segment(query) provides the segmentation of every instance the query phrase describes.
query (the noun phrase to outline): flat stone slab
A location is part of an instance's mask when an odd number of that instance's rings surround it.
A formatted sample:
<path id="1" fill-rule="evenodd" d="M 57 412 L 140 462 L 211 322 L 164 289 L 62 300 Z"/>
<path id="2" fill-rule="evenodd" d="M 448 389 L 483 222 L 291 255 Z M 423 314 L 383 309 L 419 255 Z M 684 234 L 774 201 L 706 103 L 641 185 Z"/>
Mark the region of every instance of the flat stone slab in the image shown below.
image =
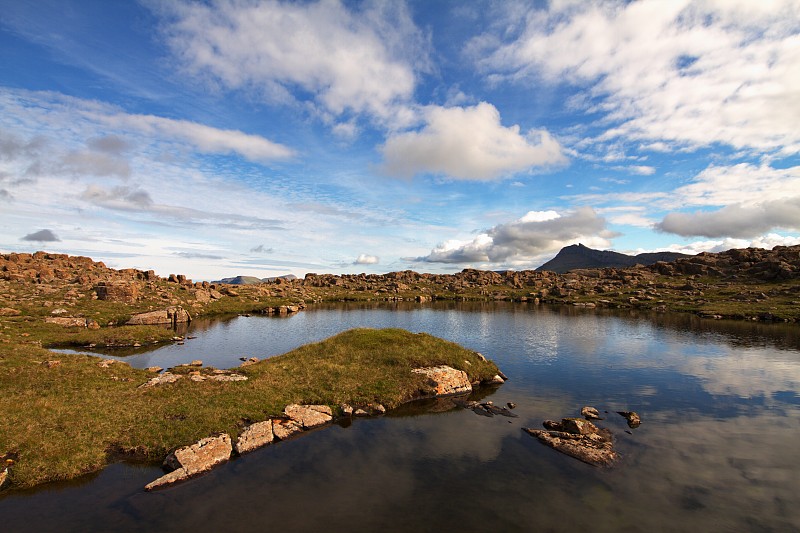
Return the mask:
<path id="1" fill-rule="evenodd" d="M 270 444 L 274 441 L 275 437 L 273 431 L 273 424 L 271 419 L 266 421 L 254 423 L 246 427 L 239 436 L 234 447 L 236 453 L 241 454 L 245 453 Z"/>
<path id="2" fill-rule="evenodd" d="M 180 323 L 187 323 L 192 320 L 188 312 L 180 306 L 175 306 L 164 309 L 137 314 L 132 316 L 126 325 L 162 325 L 160 324 L 174 325 Z"/>
<path id="3" fill-rule="evenodd" d="M 472 386 L 470 381 L 466 372 L 444 365 L 441 366 L 413 369 L 412 372 L 423 375 L 427 378 L 426 388 L 422 392 L 423 397 L 433 397 L 444 396 L 467 393 L 472 391 Z"/>
<path id="4" fill-rule="evenodd" d="M 330 423 L 333 419 L 332 409 L 326 405 L 304 405 L 292 404 L 287 406 L 284 411 L 287 416 L 305 429 L 321 426 Z"/>
<path id="5" fill-rule="evenodd" d="M 226 434 L 221 435 L 202 439 L 195 444 L 179 448 L 167 456 L 164 462 L 164 467 L 173 470 L 170 472 L 145 486 L 146 491 L 172 484 L 209 470 L 215 466 L 229 460 L 233 449 L 230 436 Z"/>

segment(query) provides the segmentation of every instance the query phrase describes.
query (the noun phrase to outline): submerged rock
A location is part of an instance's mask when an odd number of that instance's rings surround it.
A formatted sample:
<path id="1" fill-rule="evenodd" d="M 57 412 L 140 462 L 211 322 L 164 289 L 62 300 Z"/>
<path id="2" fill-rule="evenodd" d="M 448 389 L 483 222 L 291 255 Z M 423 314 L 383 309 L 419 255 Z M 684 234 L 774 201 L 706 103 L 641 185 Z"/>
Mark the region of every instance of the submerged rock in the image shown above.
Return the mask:
<path id="1" fill-rule="evenodd" d="M 613 465 L 619 456 L 613 449 L 613 443 L 610 433 L 605 430 L 597 433 L 585 434 L 578 434 L 552 430 L 542 430 L 527 428 L 523 428 L 526 432 L 535 437 L 542 443 L 558 451 L 591 465 L 607 467 Z"/>
<path id="2" fill-rule="evenodd" d="M 639 427 L 641 421 L 639 416 L 636 412 L 630 411 L 620 411 L 616 412 L 625 418 L 626 418 L 628 426 L 633 429 Z"/>

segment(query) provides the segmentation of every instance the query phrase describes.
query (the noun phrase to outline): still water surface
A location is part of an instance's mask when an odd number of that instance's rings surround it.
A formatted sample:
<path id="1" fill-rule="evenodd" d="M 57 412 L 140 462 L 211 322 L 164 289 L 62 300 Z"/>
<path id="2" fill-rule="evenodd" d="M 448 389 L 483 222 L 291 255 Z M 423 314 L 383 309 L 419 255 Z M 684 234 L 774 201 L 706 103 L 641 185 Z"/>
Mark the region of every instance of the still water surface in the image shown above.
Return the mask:
<path id="1" fill-rule="evenodd" d="M 0 498 L 0 529 L 12 531 L 397 531 L 796 531 L 800 529 L 800 329 L 796 326 L 704 321 L 681 315 L 641 315 L 509 304 L 452 304 L 430 305 L 346 305 L 314 307 L 291 317 L 236 317 L 221 321 L 193 323 L 190 334 L 198 337 L 183 344 L 130 355 L 115 354 L 137 367 L 174 365 L 196 359 L 221 368 L 238 366 L 240 357 L 275 355 L 353 327 L 397 327 L 434 334 L 476 350 L 494 360 L 511 379 L 488 397 L 498 404 L 514 401 L 519 418 L 485 418 L 463 410 L 440 412 L 430 403 L 401 410 L 389 416 L 325 428 L 241 457 L 193 481 L 154 493 L 144 493 L 141 487 L 161 474 L 159 467 L 116 464 L 91 478 Z M 522 431 L 521 427 L 539 427 L 543 420 L 577 415 L 583 404 L 611 412 L 603 424 L 614 432 L 622 461 L 610 471 L 591 467 L 546 448 Z M 644 423 L 629 434 L 617 410 L 637 410 Z"/>

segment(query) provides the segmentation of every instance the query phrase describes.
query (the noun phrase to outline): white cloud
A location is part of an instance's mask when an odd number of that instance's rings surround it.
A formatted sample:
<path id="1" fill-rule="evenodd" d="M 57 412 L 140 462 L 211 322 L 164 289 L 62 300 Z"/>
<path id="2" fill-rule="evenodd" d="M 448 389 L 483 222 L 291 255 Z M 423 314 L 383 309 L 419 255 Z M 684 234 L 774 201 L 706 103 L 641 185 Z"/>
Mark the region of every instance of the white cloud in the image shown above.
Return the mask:
<path id="1" fill-rule="evenodd" d="M 703 236 L 711 238 L 728 236 L 738 238 L 751 238 L 776 228 L 792 230 L 800 230 L 800 196 L 778 200 L 774 200 L 755 205 L 732 204 L 715 211 L 702 211 L 691 213 L 670 213 L 654 227 L 659 231 L 686 236 Z"/>
<path id="2" fill-rule="evenodd" d="M 47 141 L 40 136 L 43 130 L 55 135 L 64 135 L 67 131 L 70 137 L 87 136 L 83 146 L 74 148 L 57 164 L 63 169 L 78 172 L 88 171 L 94 175 L 114 175 L 126 177 L 130 172 L 125 159 L 133 157 L 130 137 L 137 137 L 140 143 L 178 143 L 193 151 L 214 154 L 236 154 L 256 163 L 291 157 L 295 154 L 292 149 L 259 136 L 236 130 L 221 129 L 190 121 L 147 115 L 124 113 L 117 106 L 46 92 L 35 92 L 0 88 L 0 108 L 9 121 L 5 124 L 0 120 L 0 127 L 12 128 L 18 134 L 28 129 L 32 138 L 26 142 L 7 136 L 0 138 L 0 156 L 29 158 L 42 155 Z M 65 146 L 64 139 L 58 139 L 60 146 Z"/>
<path id="3" fill-rule="evenodd" d="M 380 260 L 377 256 L 365 254 L 360 254 L 357 259 L 352 263 L 355 265 L 371 265 L 378 264 Z"/>
<path id="4" fill-rule="evenodd" d="M 210 4 L 183 2 L 168 3 L 158 9 L 168 22 L 164 27 L 170 47 L 189 72 L 210 79 L 228 89 L 248 91 L 263 99 L 271 101 L 293 101 L 293 94 L 308 92 L 313 103 L 336 117 L 346 112 L 365 113 L 384 119 L 391 118 L 394 106 L 412 98 L 415 85 L 415 69 L 428 69 L 426 38 L 415 26 L 405 5 L 398 2 L 367 3 L 360 9 L 350 10 L 337 0 L 301 3 L 271 1 L 247 2 L 221 0 Z"/>
<path id="5" fill-rule="evenodd" d="M 800 151 L 800 131 L 797 127 L 800 105 L 797 95 L 800 88 L 800 2 L 793 0 L 750 2 L 677 0 L 669 2 L 649 0 L 634 2 L 554 2 L 545 10 L 530 8 L 519 32 L 507 24 L 473 41 L 468 49 L 478 64 L 495 82 L 502 80 L 524 80 L 543 77 L 556 84 L 566 81 L 588 88 L 583 106 L 587 112 L 604 113 L 611 126 L 600 139 L 637 141 L 655 151 L 684 146 L 699 147 L 720 143 L 739 148 L 794 154 Z M 506 38 L 511 27 L 512 41 Z"/>
<path id="6" fill-rule="evenodd" d="M 444 263 L 492 263 L 507 262 L 515 264 L 531 263 L 540 259 L 542 255 L 560 250 L 562 247 L 580 242 L 595 247 L 608 247 L 611 234 L 605 230 L 606 221 L 590 208 L 580 208 L 574 211 L 561 215 L 552 211 L 538 212 L 533 211 L 514 221 L 498 225 L 468 241 L 448 240 L 434 248 L 429 255 L 417 259 L 420 261 Z"/>
<path id="7" fill-rule="evenodd" d="M 784 199 L 791 195 L 791 191 L 800 191 L 800 166 L 791 167 L 784 169 L 776 169 L 766 165 L 757 166 L 746 163 L 729 166 L 710 166 L 697 175 L 690 184 L 677 188 L 672 196 L 672 207 L 689 205 L 702 206 L 720 206 L 738 203 L 748 205 Z"/>
<path id="8" fill-rule="evenodd" d="M 165 138 L 186 142 L 199 152 L 221 154 L 238 154 L 251 161 L 262 162 L 294 156 L 294 151 L 285 146 L 273 142 L 258 135 L 249 134 L 236 130 L 225 130 L 185 120 L 171 119 L 149 115 L 136 115 L 120 113 L 112 115 L 99 115 L 95 117 L 98 121 L 116 129 L 132 131 L 147 135 L 155 135 Z"/>
<path id="9" fill-rule="evenodd" d="M 420 131 L 409 131 L 390 135 L 381 149 L 385 159 L 383 169 L 387 174 L 402 177 L 410 177 L 422 173 L 440 174 L 454 179 L 473 180 L 489 180 L 507 176 L 536 167 L 562 164 L 566 162 L 561 146 L 546 130 L 531 130 L 521 136 L 519 125 L 505 127 L 501 124 L 499 111 L 490 103 L 482 102 L 472 107 L 450 107 L 430 106 L 424 109 L 425 125 Z"/>

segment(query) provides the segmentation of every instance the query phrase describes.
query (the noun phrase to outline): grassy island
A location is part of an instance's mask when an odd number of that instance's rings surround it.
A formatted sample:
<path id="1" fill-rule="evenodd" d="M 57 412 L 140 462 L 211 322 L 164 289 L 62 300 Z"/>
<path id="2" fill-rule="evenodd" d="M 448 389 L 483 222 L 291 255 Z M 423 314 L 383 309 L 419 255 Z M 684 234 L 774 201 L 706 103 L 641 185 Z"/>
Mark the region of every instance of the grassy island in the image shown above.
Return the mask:
<path id="1" fill-rule="evenodd" d="M 364 405 L 376 402 L 390 408 L 414 398 L 424 379 L 410 369 L 426 366 L 446 365 L 466 371 L 472 381 L 488 380 L 499 370 L 476 353 L 433 336 L 396 329 L 356 329 L 237 370 L 250 379 L 237 382 L 197 382 L 186 379 L 157 387 L 139 388 L 155 374 L 118 363 L 102 366 L 99 358 L 83 355 L 56 354 L 34 346 L 18 345 L 0 350 L 0 414 L 0 444 L 15 462 L 9 471 L 13 487 L 28 487 L 48 481 L 70 479 L 100 469 L 120 455 L 159 462 L 170 450 L 220 431 L 235 435 L 248 423 L 279 415 L 288 403 L 327 404 L 335 409 L 341 404 Z"/>

